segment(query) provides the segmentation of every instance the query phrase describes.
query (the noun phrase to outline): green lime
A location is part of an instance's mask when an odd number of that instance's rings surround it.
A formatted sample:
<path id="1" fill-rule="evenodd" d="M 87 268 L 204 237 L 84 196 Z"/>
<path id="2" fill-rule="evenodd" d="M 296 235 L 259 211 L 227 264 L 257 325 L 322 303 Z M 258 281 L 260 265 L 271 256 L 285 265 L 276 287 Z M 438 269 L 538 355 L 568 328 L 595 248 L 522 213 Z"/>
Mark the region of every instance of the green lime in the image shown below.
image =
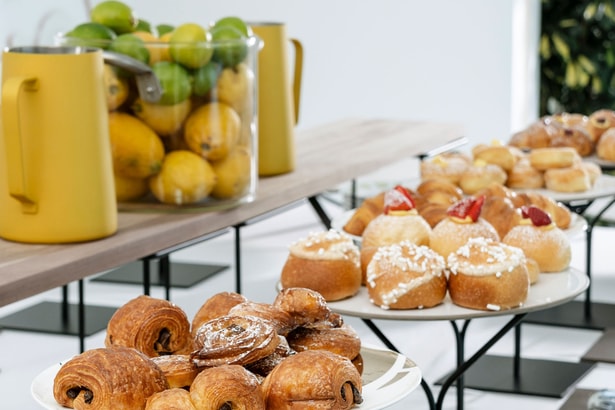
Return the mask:
<path id="1" fill-rule="evenodd" d="M 200 25 L 193 23 L 185 23 L 175 28 L 170 37 L 169 41 L 170 49 L 170 53 L 174 61 L 189 68 L 198 68 L 203 66 L 209 62 L 213 53 L 213 48 L 211 42 L 211 34 Z"/>
<path id="2" fill-rule="evenodd" d="M 90 13 L 91 22 L 96 22 L 104 25 L 112 29 L 118 34 L 128 33 L 135 31 L 138 21 L 131 7 L 122 2 L 115 0 L 106 0 L 93 7 Z"/>
<path id="3" fill-rule="evenodd" d="M 162 61 L 153 65 L 152 70 L 159 80 L 162 90 L 162 96 L 158 103 L 165 105 L 171 105 L 179 103 L 189 98 L 192 92 L 192 86 L 190 76 L 187 71 L 180 65 L 174 62 Z"/>
<path id="4" fill-rule="evenodd" d="M 207 94 L 212 88 L 216 83 L 219 76 L 222 70 L 222 68 L 220 64 L 214 61 L 211 61 L 205 65 L 194 71 L 193 76 L 193 93 L 198 96 L 203 96 Z"/>
<path id="5" fill-rule="evenodd" d="M 248 52 L 247 39 L 239 30 L 232 26 L 214 26 L 211 31 L 214 48 L 213 59 L 221 63 L 226 67 L 233 67 L 244 60 Z"/>
<path id="6" fill-rule="evenodd" d="M 106 49 L 116 37 L 115 32 L 106 26 L 98 23 L 88 22 L 89 23 L 84 23 L 77 26 L 67 33 L 65 35 L 65 40 L 67 45 L 82 46 L 89 46 L 102 48 Z"/>
<path id="7" fill-rule="evenodd" d="M 252 28 L 244 21 L 240 18 L 235 16 L 227 16 L 229 17 L 224 17 L 216 21 L 214 25 L 216 27 L 229 26 L 234 28 L 241 32 L 245 37 L 251 37 L 253 34 Z"/>
<path id="8" fill-rule="evenodd" d="M 135 31 L 139 31 L 152 33 L 152 28 L 151 24 L 147 21 L 142 19 L 138 19 L 138 21 Z"/>
<path id="9" fill-rule="evenodd" d="M 112 51 L 127 55 L 146 64 L 149 62 L 149 52 L 145 45 L 145 43 L 142 39 L 131 33 L 128 33 L 117 36 L 110 45 L 109 50 Z"/>
<path id="10" fill-rule="evenodd" d="M 161 37 L 166 34 L 171 32 L 174 30 L 174 26 L 169 24 L 160 24 L 156 26 L 156 30 L 157 32 L 159 37 Z"/>

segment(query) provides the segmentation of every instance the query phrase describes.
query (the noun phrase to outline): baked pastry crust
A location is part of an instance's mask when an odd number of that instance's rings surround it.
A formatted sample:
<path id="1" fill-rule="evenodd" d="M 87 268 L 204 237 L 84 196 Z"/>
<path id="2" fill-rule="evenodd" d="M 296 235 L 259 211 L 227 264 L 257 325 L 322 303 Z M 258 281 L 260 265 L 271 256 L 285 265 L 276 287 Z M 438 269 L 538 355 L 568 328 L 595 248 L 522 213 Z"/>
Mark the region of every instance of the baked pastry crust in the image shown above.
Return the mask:
<path id="1" fill-rule="evenodd" d="M 554 168 L 567 168 L 572 166 L 581 159 L 575 149 L 570 147 L 558 147 L 560 148 L 551 147 L 549 148 L 535 149 L 530 152 L 528 157 L 531 166 L 539 171 L 543 171 Z"/>
<path id="2" fill-rule="evenodd" d="M 240 365 L 222 365 L 203 370 L 194 380 L 190 393 L 191 399 L 196 408 L 200 410 L 217 410 L 225 408 L 262 410 L 266 409 L 264 397 L 260 388 L 259 379 L 252 373 Z"/>
<path id="3" fill-rule="evenodd" d="M 546 188 L 556 192 L 584 192 L 590 189 L 592 185 L 589 173 L 583 166 L 573 166 L 568 168 L 556 168 L 547 170 L 544 175 Z"/>
<path id="4" fill-rule="evenodd" d="M 308 350 L 289 357 L 279 364 L 265 379 L 262 384 L 263 393 L 265 397 L 267 408 L 279 410 L 292 409 L 319 409 L 346 410 L 363 401 L 362 394 L 362 382 L 359 372 L 352 362 L 346 358 L 324 350 Z"/>
<path id="5" fill-rule="evenodd" d="M 192 360 L 188 354 L 183 355 L 167 355 L 152 357 L 151 359 L 163 372 L 167 380 L 169 388 L 184 388 L 189 387 L 200 370 Z"/>
<path id="6" fill-rule="evenodd" d="M 106 330 L 105 347 L 122 346 L 135 348 L 150 357 L 169 354 L 182 354 L 189 353 L 192 348 L 192 336 L 190 330 L 190 323 L 184 311 L 176 305 L 166 300 L 142 295 L 131 300 L 118 308 L 109 321 Z"/>
<path id="7" fill-rule="evenodd" d="M 197 410 L 192 402 L 189 391 L 183 388 L 175 387 L 154 394 L 147 399 L 145 410 Z"/>
<path id="8" fill-rule="evenodd" d="M 601 137 L 597 144 L 596 151 L 596 155 L 601 159 L 609 161 L 615 161 L 615 127 L 604 132 Z"/>
<path id="9" fill-rule="evenodd" d="M 530 284 L 529 274 L 526 265 L 526 259 L 521 249 L 481 237 L 471 239 L 454 253 L 449 256 L 447 261 L 450 272 L 449 279 L 449 292 L 452 302 L 460 306 L 480 310 L 505 310 L 517 307 L 523 304 L 527 298 Z"/>
<path id="10" fill-rule="evenodd" d="M 244 296 L 235 292 L 219 292 L 206 300 L 193 317 L 191 327 L 192 336 L 194 337 L 200 325 L 212 319 L 228 314 L 229 310 L 236 305 L 244 302 L 248 302 L 248 299 Z"/>
<path id="11" fill-rule="evenodd" d="M 318 327 L 314 328 L 300 327 L 296 329 L 288 335 L 287 340 L 290 347 L 297 352 L 309 350 L 326 350 L 352 360 L 360 354 L 361 345 L 361 341 L 358 335 L 354 329 L 348 325 L 343 325 L 339 327 Z"/>
<path id="12" fill-rule="evenodd" d="M 53 387 L 53 394 L 56 401 L 64 407 L 80 409 L 107 409 L 128 410 L 145 407 L 146 399 L 153 394 L 168 388 L 167 380 L 164 374 L 147 356 L 133 348 L 119 346 L 108 348 L 100 348 L 88 350 L 76 356 L 64 363 L 54 378 Z"/>
<path id="13" fill-rule="evenodd" d="M 466 243 L 470 239 L 476 237 L 484 237 L 499 241 L 499 236 L 496 230 L 488 221 L 481 217 L 475 222 L 464 220 L 460 220 L 457 218 L 448 216 L 433 228 L 430 240 L 430 247 L 439 254 L 445 258 L 447 258 L 449 254 L 454 252 Z"/>
<path id="14" fill-rule="evenodd" d="M 291 315 L 294 323 L 297 327 L 309 325 L 320 322 L 328 322 L 333 315 L 324 298 L 320 293 L 308 288 L 285 288 L 280 291 L 274 300 L 273 305 L 278 307 Z"/>
<path id="15" fill-rule="evenodd" d="M 365 228 L 369 223 L 372 220 L 383 212 L 384 206 L 384 200 L 385 192 L 382 192 L 377 195 L 366 198 L 351 216 L 342 229 L 346 233 L 357 236 L 361 236 Z"/>

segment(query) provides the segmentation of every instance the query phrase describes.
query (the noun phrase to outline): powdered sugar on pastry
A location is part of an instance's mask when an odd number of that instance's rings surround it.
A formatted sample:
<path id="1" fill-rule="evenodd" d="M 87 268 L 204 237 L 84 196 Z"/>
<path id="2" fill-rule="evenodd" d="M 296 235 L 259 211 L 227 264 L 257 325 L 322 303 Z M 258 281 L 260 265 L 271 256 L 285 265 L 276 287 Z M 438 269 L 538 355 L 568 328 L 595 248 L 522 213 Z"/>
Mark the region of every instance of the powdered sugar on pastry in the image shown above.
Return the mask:
<path id="1" fill-rule="evenodd" d="M 359 265 L 359 249 L 348 235 L 342 233 L 332 229 L 327 231 L 310 233 L 307 237 L 300 240 L 292 244 L 289 249 L 291 254 L 306 259 L 349 259 Z"/>
<path id="2" fill-rule="evenodd" d="M 520 264 L 525 262 L 525 255 L 521 249 L 501 243 L 482 237 L 476 237 L 468 240 L 466 244 L 462 246 L 455 252 L 449 255 L 448 260 L 448 266 L 452 274 L 457 274 L 457 272 L 462 272 L 467 275 L 477 276 L 496 275 L 500 275 L 505 272 L 510 272 Z"/>

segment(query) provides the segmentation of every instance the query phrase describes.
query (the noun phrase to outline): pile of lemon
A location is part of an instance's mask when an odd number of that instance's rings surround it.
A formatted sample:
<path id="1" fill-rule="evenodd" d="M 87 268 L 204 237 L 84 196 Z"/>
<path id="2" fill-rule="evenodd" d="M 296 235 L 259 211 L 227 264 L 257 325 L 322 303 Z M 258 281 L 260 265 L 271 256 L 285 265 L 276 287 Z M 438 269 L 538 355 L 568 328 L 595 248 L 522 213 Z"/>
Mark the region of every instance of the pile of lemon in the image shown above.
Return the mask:
<path id="1" fill-rule="evenodd" d="M 222 18 L 206 26 L 195 23 L 186 23 L 175 26 L 164 24 L 153 26 L 145 20 L 137 18 L 131 7 L 119 1 L 107 0 L 97 4 L 91 9 L 90 20 L 73 28 L 62 37 L 65 44 L 94 46 L 127 55 L 149 65 L 160 81 L 163 94 L 157 103 L 144 102 L 138 95 L 130 73 L 113 66 L 105 65 L 104 78 L 107 101 L 117 200 L 121 202 L 140 200 L 151 195 L 162 203 L 180 205 L 203 203 L 212 200 L 226 200 L 244 197 L 250 188 L 255 170 L 253 158 L 254 73 L 248 59 L 249 41 L 253 36 L 251 28 L 240 18 L 233 16 Z"/>

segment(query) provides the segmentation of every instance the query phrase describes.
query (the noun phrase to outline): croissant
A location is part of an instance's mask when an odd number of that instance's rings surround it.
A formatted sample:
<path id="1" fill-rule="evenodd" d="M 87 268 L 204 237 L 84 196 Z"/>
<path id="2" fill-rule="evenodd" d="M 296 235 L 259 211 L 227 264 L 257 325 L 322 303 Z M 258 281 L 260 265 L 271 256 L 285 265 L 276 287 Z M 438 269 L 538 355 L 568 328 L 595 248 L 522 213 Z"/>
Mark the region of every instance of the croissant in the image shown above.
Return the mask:
<path id="1" fill-rule="evenodd" d="M 571 211 L 564 205 L 547 196 L 534 192 L 528 192 L 527 196 L 529 200 L 529 205 L 534 205 L 542 209 L 548 213 L 559 229 L 566 229 L 570 226 L 571 220 Z"/>
<path id="2" fill-rule="evenodd" d="M 154 298 L 146 295 L 141 295 L 123 305 L 116 311 L 108 322 L 105 343 L 105 347 L 118 346 L 133 347 L 150 357 L 161 355 L 189 353 L 192 348 L 192 338 L 190 330 L 190 323 L 184 311 L 167 300 Z"/>
<path id="3" fill-rule="evenodd" d="M 193 338 L 195 336 L 198 329 L 202 324 L 210 320 L 227 314 L 232 307 L 238 304 L 249 301 L 245 296 L 244 296 L 234 292 L 220 292 L 207 299 L 199 309 L 193 318 L 191 325 Z"/>
<path id="4" fill-rule="evenodd" d="M 322 350 L 308 350 L 296 354 L 285 359 L 266 377 L 261 386 L 267 404 L 267 408 L 279 410 L 288 409 L 327 409 L 336 410 L 349 409 L 363 401 L 361 377 L 357 369 L 350 360 L 331 352 Z"/>
<path id="5" fill-rule="evenodd" d="M 290 347 L 294 350 L 298 352 L 309 350 L 326 350 L 347 358 L 352 360 L 360 354 L 361 345 L 361 341 L 358 335 L 354 329 L 348 325 L 345 324 L 339 327 L 326 327 L 310 328 L 300 327 L 296 329 L 287 336 L 287 340 Z"/>
<path id="6" fill-rule="evenodd" d="M 114 347 L 92 349 L 78 355 L 64 363 L 54 378 L 53 393 L 56 402 L 65 407 L 80 409 L 94 409 L 123 410 L 144 409 L 148 397 L 155 393 L 167 389 L 168 385 L 164 373 L 146 355 L 134 349 L 126 347 Z"/>
<path id="7" fill-rule="evenodd" d="M 358 236 L 361 236 L 365 228 L 371 220 L 382 213 L 384 208 L 384 192 L 382 192 L 377 195 L 372 197 L 366 198 L 349 219 L 343 227 L 343 230 L 347 233 Z"/>
<path id="8" fill-rule="evenodd" d="M 151 359 L 164 373 L 170 388 L 180 388 L 189 387 L 200 370 L 192 360 L 191 361 L 190 355 L 165 355 L 153 357 Z"/>
<path id="9" fill-rule="evenodd" d="M 229 315 L 248 315 L 262 318 L 269 321 L 274 327 L 277 333 L 285 336 L 295 327 L 294 322 L 290 314 L 277 306 L 271 304 L 248 301 L 239 304 L 230 309 Z"/>
<path id="10" fill-rule="evenodd" d="M 506 197 L 495 196 L 486 197 L 480 216 L 491 223 L 498 233 L 499 237 L 502 238 L 509 232 L 511 228 L 517 225 L 521 219 L 521 214 L 519 213 L 510 199 Z"/>
<path id="11" fill-rule="evenodd" d="M 182 388 L 170 388 L 170 389 L 155 393 L 147 399 L 145 410 L 197 410 L 197 409 L 192 402 L 189 391 Z"/>
<path id="12" fill-rule="evenodd" d="M 221 365 L 223 366 L 214 367 L 203 370 L 195 379 L 190 390 L 190 396 L 196 409 L 201 410 L 218 410 L 222 409 L 245 410 L 265 410 L 265 401 L 259 383 L 259 379 L 253 374 L 240 365 Z"/>

